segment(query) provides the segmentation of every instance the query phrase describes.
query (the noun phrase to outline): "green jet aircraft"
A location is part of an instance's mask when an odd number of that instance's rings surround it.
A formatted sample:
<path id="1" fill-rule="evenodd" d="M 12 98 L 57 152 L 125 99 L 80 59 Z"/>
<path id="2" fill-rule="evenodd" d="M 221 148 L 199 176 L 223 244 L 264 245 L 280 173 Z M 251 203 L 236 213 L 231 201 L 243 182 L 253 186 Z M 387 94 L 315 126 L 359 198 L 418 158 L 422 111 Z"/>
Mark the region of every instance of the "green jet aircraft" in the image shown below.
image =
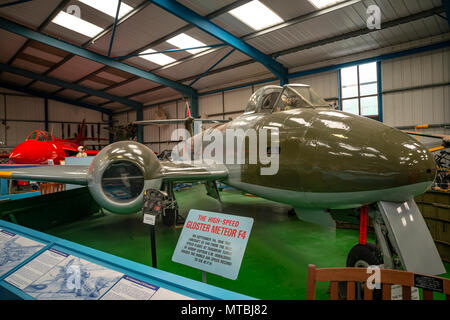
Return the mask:
<path id="1" fill-rule="evenodd" d="M 122 214 L 135 213 L 142 208 L 144 191 L 150 189 L 165 190 L 173 208 L 163 211 L 164 218 L 172 224 L 175 214 L 172 184 L 178 182 L 204 181 L 210 195 L 219 198 L 215 182 L 219 181 L 238 189 L 268 199 L 292 206 L 300 219 L 333 227 L 334 221 L 330 212 L 337 210 L 359 210 L 363 206 L 386 202 L 403 203 L 426 191 L 432 184 L 436 175 L 436 165 L 432 154 L 421 144 L 405 133 L 371 119 L 336 110 L 330 106 L 307 85 L 290 84 L 283 86 L 266 86 L 256 91 L 250 98 L 245 112 L 233 120 L 225 123 L 220 120 L 187 118 L 183 119 L 135 121 L 137 125 L 183 123 L 216 123 L 214 127 L 205 130 L 179 144 L 172 153 L 172 161 L 159 161 L 151 149 L 135 141 L 122 141 L 111 144 L 104 148 L 94 157 L 90 166 L 43 166 L 27 168 L 10 168 L 0 173 L 0 178 L 68 183 L 88 186 L 93 198 L 103 207 L 112 212 Z M 244 136 L 244 143 L 231 145 L 229 132 L 237 132 L 238 137 Z M 243 148 L 245 161 L 240 164 L 235 157 L 239 152 Z M 203 162 L 195 157 L 198 150 L 203 157 Z M 267 134 L 262 136 L 258 134 L 265 130 Z M 383 250 L 386 259 L 390 255 Z"/>

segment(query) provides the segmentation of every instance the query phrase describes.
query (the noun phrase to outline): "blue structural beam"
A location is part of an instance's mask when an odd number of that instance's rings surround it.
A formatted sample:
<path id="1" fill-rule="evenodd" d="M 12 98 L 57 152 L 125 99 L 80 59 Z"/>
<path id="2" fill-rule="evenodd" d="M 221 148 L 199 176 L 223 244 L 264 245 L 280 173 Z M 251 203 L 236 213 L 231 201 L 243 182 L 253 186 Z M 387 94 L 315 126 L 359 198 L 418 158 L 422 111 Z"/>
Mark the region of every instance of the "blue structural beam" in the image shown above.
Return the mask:
<path id="1" fill-rule="evenodd" d="M 141 143 L 143 143 L 143 126 L 137 126 L 137 141 Z M 136 119 L 137 121 L 144 120 L 143 117 L 143 110 L 142 108 L 136 111 Z"/>
<path id="2" fill-rule="evenodd" d="M 6 179 L 0 179 L 0 196 L 4 196 L 8 194 L 8 180 Z"/>
<path id="3" fill-rule="evenodd" d="M 165 50 L 152 52 L 142 53 L 133 54 L 122 56 L 113 57 L 111 58 L 121 60 L 133 57 L 140 57 L 149 55 L 153 55 L 163 53 L 168 53 L 184 51 L 196 49 L 200 49 L 211 48 L 227 46 L 224 44 L 213 44 L 211 45 L 200 46 L 184 48 L 174 49 Z"/>
<path id="4" fill-rule="evenodd" d="M 32 30 L 24 26 L 3 18 L 0 18 L 0 28 L 19 35 L 29 39 L 34 40 L 70 53 L 108 66 L 131 74 L 144 79 L 152 81 L 171 88 L 189 97 L 196 94 L 196 90 L 172 80 L 168 79 L 121 62 L 115 60 L 105 56 L 52 37 Z"/>
<path id="5" fill-rule="evenodd" d="M 422 47 L 415 48 L 393 53 L 386 54 L 370 58 L 353 61 L 346 63 L 339 64 L 313 69 L 292 73 L 288 75 L 289 80 L 290 79 L 319 73 L 338 70 L 344 68 L 367 63 L 382 61 L 398 58 L 414 54 L 445 48 L 450 46 L 450 41 L 445 41 L 439 43 L 426 46 Z"/>
<path id="6" fill-rule="evenodd" d="M 234 49 L 232 49 L 224 56 L 218 61 L 214 64 L 198 77 L 192 81 L 189 85 L 190 87 L 203 77 L 214 68 L 224 60 L 236 50 Z"/>
<path id="7" fill-rule="evenodd" d="M 119 19 L 118 17 L 122 0 L 119 0 L 118 2 L 115 19 L 113 26 L 112 33 L 110 40 L 110 42 L 107 56 L 110 57 L 114 40 L 115 33 L 117 25 Z"/>
<path id="8" fill-rule="evenodd" d="M 442 3 L 446 13 L 447 19 L 449 25 L 450 27 L 450 0 L 442 0 Z"/>
<path id="9" fill-rule="evenodd" d="M 196 27 L 204 31 L 256 60 L 262 64 L 275 75 L 279 78 L 281 82 L 287 82 L 287 77 L 288 71 L 284 66 L 269 56 L 248 44 L 242 40 L 214 24 L 206 18 L 177 2 L 172 0 L 147 0 L 152 3 L 153 3 L 167 11 L 184 20 Z"/>
<path id="10" fill-rule="evenodd" d="M 62 80 L 35 73 L 27 70 L 15 67 L 2 63 L 0 63 L 0 70 L 11 73 L 19 75 L 36 80 L 44 82 L 66 88 L 85 93 L 103 98 L 109 100 L 118 102 L 136 109 L 142 108 L 142 104 L 136 101 L 120 97 L 101 91 L 79 85 Z"/>
<path id="11" fill-rule="evenodd" d="M 44 112 L 45 126 L 45 130 L 48 131 L 49 131 L 49 123 L 48 102 L 48 98 L 44 98 Z"/>
<path id="12" fill-rule="evenodd" d="M 377 61 L 377 69 L 378 89 L 378 107 L 379 121 L 382 122 L 383 122 L 383 98 L 382 79 L 382 72 L 381 61 Z"/>
<path id="13" fill-rule="evenodd" d="M 3 8 L 19 4 L 29 2 L 33 0 L 17 0 L 19 1 L 14 1 L 3 4 L 0 5 L 0 8 Z"/>
<path id="14" fill-rule="evenodd" d="M 0 82 L 0 87 L 6 88 L 12 90 L 21 92 L 46 99 L 49 99 L 69 104 L 89 109 L 104 113 L 112 116 L 112 111 L 108 109 L 97 106 L 82 102 L 73 100 L 66 98 L 50 94 L 51 93 L 42 92 L 31 89 L 26 88 L 13 84 L 4 82 Z"/>

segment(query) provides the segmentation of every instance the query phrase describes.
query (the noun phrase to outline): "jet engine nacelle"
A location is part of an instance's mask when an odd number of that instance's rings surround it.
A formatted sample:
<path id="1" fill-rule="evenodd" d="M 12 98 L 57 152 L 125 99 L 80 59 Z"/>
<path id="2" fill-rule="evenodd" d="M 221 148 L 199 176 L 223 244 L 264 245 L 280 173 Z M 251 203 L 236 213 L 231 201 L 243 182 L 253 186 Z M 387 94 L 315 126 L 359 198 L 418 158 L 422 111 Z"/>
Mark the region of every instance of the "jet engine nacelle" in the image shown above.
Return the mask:
<path id="1" fill-rule="evenodd" d="M 99 152 L 93 160 L 89 169 L 88 178 L 88 185 L 91 195 L 98 204 L 109 211 L 120 214 L 125 214 L 134 213 L 142 209 L 143 195 L 144 190 L 150 188 L 159 189 L 161 185 L 161 179 L 156 178 L 161 168 L 161 164 L 152 150 L 145 146 L 134 141 L 120 141 L 107 146 Z"/>

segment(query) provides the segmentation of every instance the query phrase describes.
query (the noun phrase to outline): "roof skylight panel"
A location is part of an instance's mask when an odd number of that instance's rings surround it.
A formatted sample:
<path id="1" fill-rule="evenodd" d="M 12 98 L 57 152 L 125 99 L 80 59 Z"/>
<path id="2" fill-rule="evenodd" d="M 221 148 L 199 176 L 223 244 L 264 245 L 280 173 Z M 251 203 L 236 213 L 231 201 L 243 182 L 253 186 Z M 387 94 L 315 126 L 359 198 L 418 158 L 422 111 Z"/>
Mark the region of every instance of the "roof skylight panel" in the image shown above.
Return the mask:
<path id="1" fill-rule="evenodd" d="M 91 38 L 95 36 L 104 30 L 100 27 L 96 25 L 82 19 L 74 15 L 72 15 L 64 11 L 60 11 L 55 17 L 52 22 L 66 28 L 76 32 L 87 36 Z"/>
<path id="2" fill-rule="evenodd" d="M 166 41 L 176 47 L 181 48 L 191 48 L 196 47 L 207 46 L 204 43 L 184 33 L 182 33 Z M 194 54 L 198 53 L 207 49 L 208 48 L 202 48 L 198 49 L 195 49 L 187 50 L 188 53 Z"/>
<path id="3" fill-rule="evenodd" d="M 257 0 L 252 1 L 247 3 L 228 12 L 232 15 L 255 30 L 259 30 L 284 22 L 284 20 L 280 17 L 273 11 L 269 8 Z"/>
<path id="4" fill-rule="evenodd" d="M 335 4 L 343 1 L 345 0 L 307 0 L 311 3 L 317 8 L 320 9 L 327 7 L 333 4 Z"/>
<path id="5" fill-rule="evenodd" d="M 148 49 L 144 51 L 139 54 L 154 53 L 154 54 L 143 55 L 139 56 L 139 57 L 147 60 L 159 65 L 163 66 L 176 61 L 176 60 L 169 56 L 161 53 L 155 53 L 156 51 L 152 49 Z"/>
<path id="6" fill-rule="evenodd" d="M 81 2 L 89 6 L 110 16 L 114 18 L 115 18 L 117 10 L 118 2 L 118 0 L 78 0 Z M 119 18 L 120 19 L 121 18 L 128 13 L 134 9 L 130 6 L 123 2 L 121 2 L 118 19 Z"/>

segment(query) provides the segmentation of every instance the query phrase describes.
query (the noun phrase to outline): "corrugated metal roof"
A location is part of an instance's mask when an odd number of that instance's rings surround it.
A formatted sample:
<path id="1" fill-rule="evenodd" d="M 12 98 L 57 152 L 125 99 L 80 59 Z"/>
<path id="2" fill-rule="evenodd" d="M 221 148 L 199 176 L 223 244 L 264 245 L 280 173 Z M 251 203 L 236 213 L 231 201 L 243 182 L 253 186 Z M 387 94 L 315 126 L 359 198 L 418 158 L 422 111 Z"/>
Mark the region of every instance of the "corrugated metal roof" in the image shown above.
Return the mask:
<path id="1" fill-rule="evenodd" d="M 15 34 L 8 32 L 4 30 L 0 29 L 0 63 L 7 63 L 10 59 L 22 46 L 26 41 L 26 39 Z"/>
<path id="2" fill-rule="evenodd" d="M 129 19 L 121 24 L 116 30 L 112 52 L 112 56 L 121 56 L 126 55 L 183 26 L 187 23 L 154 5 L 149 5 Z M 94 43 L 91 48 L 107 54 L 110 41 L 111 32 L 107 36 L 103 37 Z"/>
<path id="3" fill-rule="evenodd" d="M 101 68 L 103 65 L 94 61 L 79 57 L 75 56 L 68 61 L 64 64 L 59 67 L 49 74 L 49 76 L 58 78 L 63 80 L 72 82 L 77 80 L 94 71 Z"/>
<path id="4" fill-rule="evenodd" d="M 153 88 L 159 85 L 155 83 L 144 79 L 139 79 L 137 80 L 136 80 L 121 86 L 107 91 L 109 93 L 120 96 L 126 96 L 134 94 L 134 93 Z"/>
<path id="5" fill-rule="evenodd" d="M 26 25 L 35 29 L 39 27 L 51 13 L 59 4 L 62 0 L 46 0 L 44 1 L 31 1 L 11 6 L 5 7 L 0 9 L 0 14 L 2 17 L 9 18 L 22 24 Z"/>

